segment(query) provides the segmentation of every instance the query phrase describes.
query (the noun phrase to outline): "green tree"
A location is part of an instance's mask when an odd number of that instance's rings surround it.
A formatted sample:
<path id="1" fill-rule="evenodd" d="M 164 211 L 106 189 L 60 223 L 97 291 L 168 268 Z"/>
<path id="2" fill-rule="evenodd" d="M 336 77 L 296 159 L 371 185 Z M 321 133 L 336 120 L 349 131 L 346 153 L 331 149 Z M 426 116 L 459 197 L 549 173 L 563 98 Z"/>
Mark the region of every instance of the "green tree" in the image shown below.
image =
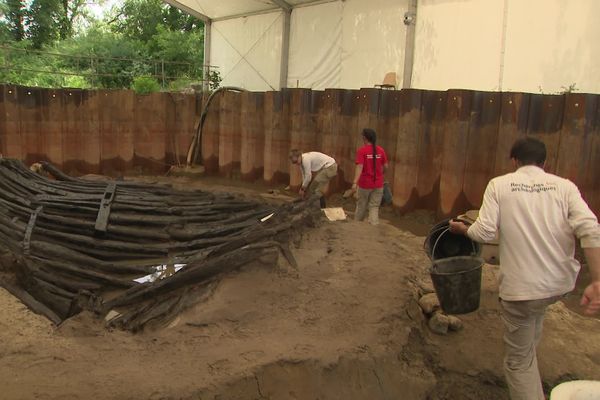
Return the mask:
<path id="1" fill-rule="evenodd" d="M 25 39 L 25 24 L 26 8 L 23 0 L 7 0 L 1 2 L 3 15 L 6 20 L 6 27 L 12 34 L 14 40 L 19 41 Z"/>
<path id="2" fill-rule="evenodd" d="M 99 26 L 94 26 L 88 29 L 86 33 L 61 43 L 58 51 L 75 57 L 85 55 L 85 58 L 72 58 L 68 60 L 69 67 L 88 74 L 95 74 L 100 76 L 86 78 L 91 84 L 107 88 L 121 88 L 130 86 L 135 76 L 151 74 L 152 67 L 142 60 L 147 57 L 143 44 L 138 41 L 130 39 Z"/>
<path id="3" fill-rule="evenodd" d="M 157 34 L 152 39 L 152 43 L 149 48 L 153 50 L 152 57 L 172 63 L 166 63 L 164 68 L 166 76 L 175 77 L 185 76 L 190 77 L 198 77 L 202 75 L 203 53 L 203 31 L 195 31 L 189 32 L 169 30 L 168 28 L 159 25 Z"/>
<path id="4" fill-rule="evenodd" d="M 34 47 L 40 48 L 44 45 L 52 43 L 57 40 L 64 40 L 73 36 L 75 20 L 85 14 L 85 0 L 33 0 L 27 13 L 27 34 L 31 39 Z"/>

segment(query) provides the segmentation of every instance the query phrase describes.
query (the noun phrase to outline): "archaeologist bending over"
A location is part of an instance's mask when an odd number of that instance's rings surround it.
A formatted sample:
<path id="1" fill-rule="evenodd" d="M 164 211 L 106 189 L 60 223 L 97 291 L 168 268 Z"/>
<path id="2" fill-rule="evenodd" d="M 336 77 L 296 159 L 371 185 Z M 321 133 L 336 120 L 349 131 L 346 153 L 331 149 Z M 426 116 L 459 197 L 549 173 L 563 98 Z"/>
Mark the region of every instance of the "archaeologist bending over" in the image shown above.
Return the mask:
<path id="1" fill-rule="evenodd" d="M 352 189 L 357 190 L 357 205 L 355 215 L 355 220 L 362 221 L 368 212 L 368 222 L 376 226 L 379 221 L 378 215 L 383 196 L 384 178 L 384 173 L 388 166 L 388 162 L 386 154 L 384 150 L 381 146 L 376 145 L 376 132 L 371 129 L 367 128 L 362 130 L 363 143 L 365 144 L 357 150 L 355 162 L 356 166 Z"/>
<path id="2" fill-rule="evenodd" d="M 586 287 L 581 302 L 586 314 L 591 315 L 600 312 L 600 227 L 597 219 L 582 198 L 577 187 L 570 181 L 545 172 L 546 148 L 541 141 L 531 138 L 517 140 L 509 154 L 517 171 L 492 179 L 487 186 L 478 219 L 469 228 L 461 222 L 450 222 L 450 232 L 465 234 L 473 240 L 481 242 L 492 241 L 499 230 L 500 268 L 499 293 L 505 330 L 504 338 L 505 346 L 504 371 L 512 400 L 543 400 L 544 396 L 537 362 L 536 349 L 541 337 L 543 319 L 546 308 L 574 289 L 580 265 L 574 257 L 576 236 L 580 240 L 591 274 L 591 283 Z"/>
<path id="3" fill-rule="evenodd" d="M 326 208 L 326 203 L 324 195 L 326 187 L 331 179 L 336 176 L 338 167 L 335 159 L 325 154 L 318 152 L 313 152 L 301 153 L 299 150 L 295 149 L 290 151 L 290 161 L 300 167 L 302 175 L 302 183 L 299 194 L 304 198 L 313 193 L 319 195 L 321 208 Z"/>

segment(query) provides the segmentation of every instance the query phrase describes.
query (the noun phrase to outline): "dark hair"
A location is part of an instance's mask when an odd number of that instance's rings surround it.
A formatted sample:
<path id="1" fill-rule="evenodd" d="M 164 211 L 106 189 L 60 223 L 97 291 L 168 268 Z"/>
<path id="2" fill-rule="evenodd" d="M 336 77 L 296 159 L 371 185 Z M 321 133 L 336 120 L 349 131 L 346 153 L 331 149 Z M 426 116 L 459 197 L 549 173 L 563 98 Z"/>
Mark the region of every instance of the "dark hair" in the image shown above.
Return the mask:
<path id="1" fill-rule="evenodd" d="M 535 165 L 542 166 L 546 159 L 546 147 L 544 143 L 537 139 L 528 137 L 516 141 L 513 145 L 510 152 L 510 158 L 518 161 L 523 165 Z"/>
<path id="2" fill-rule="evenodd" d="M 375 182 L 376 178 L 377 155 L 376 140 L 376 133 L 373 129 L 369 128 L 364 128 L 362 132 L 362 136 L 372 145 L 373 163 L 373 179 Z"/>
<path id="3" fill-rule="evenodd" d="M 301 156 L 302 152 L 300 150 L 296 149 L 292 149 L 289 154 L 289 158 L 291 159 L 295 158 L 299 158 Z"/>

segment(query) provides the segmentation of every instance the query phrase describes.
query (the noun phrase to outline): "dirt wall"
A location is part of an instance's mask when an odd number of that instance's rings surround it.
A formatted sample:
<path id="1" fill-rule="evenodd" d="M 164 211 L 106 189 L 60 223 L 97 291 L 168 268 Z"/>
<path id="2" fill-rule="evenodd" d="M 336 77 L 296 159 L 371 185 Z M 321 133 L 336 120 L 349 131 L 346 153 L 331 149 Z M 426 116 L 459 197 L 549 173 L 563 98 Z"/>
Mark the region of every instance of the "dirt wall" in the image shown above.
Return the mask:
<path id="1" fill-rule="evenodd" d="M 515 139 L 528 135 L 540 138 L 548 145 L 547 170 L 573 180 L 597 214 L 600 210 L 600 95 L 582 94 L 549 95 L 520 93 L 479 92 L 466 90 L 432 91 L 410 89 L 398 91 L 367 88 L 359 90 L 332 90 L 287 89 L 279 92 L 225 93 L 214 100 L 204 126 L 202 159 L 207 171 L 238 179 L 297 185 L 300 179 L 297 169 L 291 169 L 286 155 L 291 148 L 323 151 L 335 157 L 341 169 L 332 189 L 340 190 L 348 187 L 353 175 L 355 150 L 361 143 L 360 132 L 363 127 L 376 128 L 380 143 L 388 154 L 391 167 L 388 178 L 393 190 L 395 206 L 403 212 L 420 207 L 436 210 L 441 217 L 479 206 L 488 179 L 511 170 L 508 152 Z M 147 173 L 163 173 L 170 164 L 184 161 L 202 106 L 208 96 L 160 93 L 141 96 L 129 91 L 97 91 L 41 89 L 2 85 L 0 89 L 0 151 L 4 156 L 22 159 L 28 163 L 46 159 L 71 173 L 119 174 L 141 169 Z"/>

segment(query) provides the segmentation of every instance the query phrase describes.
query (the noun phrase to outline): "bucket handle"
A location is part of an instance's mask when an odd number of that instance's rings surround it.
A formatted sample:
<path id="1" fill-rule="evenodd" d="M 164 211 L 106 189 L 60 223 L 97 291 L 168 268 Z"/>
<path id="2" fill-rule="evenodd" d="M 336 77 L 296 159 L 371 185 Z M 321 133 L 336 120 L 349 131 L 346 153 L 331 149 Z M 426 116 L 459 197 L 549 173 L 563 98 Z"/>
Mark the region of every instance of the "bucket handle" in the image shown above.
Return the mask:
<path id="1" fill-rule="evenodd" d="M 437 246 L 440 239 L 445 233 L 449 232 L 450 228 L 449 227 L 445 229 L 444 229 L 437 238 L 432 249 L 431 254 L 431 258 L 434 259 L 435 255 L 435 251 Z M 474 255 L 477 251 L 474 243 L 471 239 L 471 243 L 473 248 L 473 253 Z"/>

